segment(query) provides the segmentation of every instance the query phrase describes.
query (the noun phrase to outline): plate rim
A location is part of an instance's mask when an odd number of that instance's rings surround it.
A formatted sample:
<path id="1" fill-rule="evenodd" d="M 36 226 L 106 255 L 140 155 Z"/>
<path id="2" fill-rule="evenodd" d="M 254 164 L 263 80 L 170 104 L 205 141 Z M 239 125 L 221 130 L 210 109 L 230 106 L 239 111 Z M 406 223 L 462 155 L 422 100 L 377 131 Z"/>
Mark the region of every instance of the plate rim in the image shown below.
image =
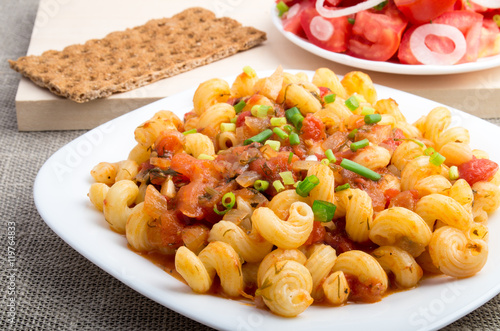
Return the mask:
<path id="1" fill-rule="evenodd" d="M 76 138 L 59 149 L 49 157 L 40 169 L 36 177 L 33 189 L 35 206 L 44 221 L 55 233 L 75 250 L 87 259 L 112 276 L 131 288 L 154 301 L 187 317 L 209 326 L 216 328 L 225 328 L 229 329 L 235 326 L 231 324 L 223 324 L 206 316 L 198 316 L 190 311 L 191 306 L 178 306 L 170 304 L 165 304 L 164 300 L 159 299 L 157 295 L 149 288 L 144 288 L 138 283 L 124 277 L 116 270 L 111 269 L 100 259 L 79 247 L 76 242 L 71 241 L 61 228 L 57 227 L 47 214 L 46 206 L 42 203 L 41 196 L 43 196 L 43 177 L 49 170 L 50 165 L 69 147 L 76 144 L 88 134 L 97 131 L 102 130 L 111 123 L 118 124 L 122 121 L 135 117 L 145 109 L 160 110 L 154 107 L 162 105 L 170 100 L 187 96 L 191 97 L 197 87 L 194 87 L 181 92 L 154 102 L 112 120 L 99 126 Z M 453 316 L 440 319 L 421 330 L 430 330 L 445 326 L 464 316 L 488 301 L 500 292 L 500 283 L 498 283 L 480 296 L 474 300 L 470 301 L 452 314 Z M 375 83 L 376 89 L 381 87 L 390 91 L 396 91 L 404 96 L 414 99 L 426 100 L 426 101 L 436 105 L 441 105 L 440 103 L 409 93 Z M 475 116 L 463 112 L 447 106 L 451 110 L 458 111 L 458 114 L 465 117 L 472 117 L 500 132 L 500 128 Z M 181 293 L 184 295 L 196 297 L 195 302 L 202 301 L 206 301 L 207 297 L 214 299 L 215 297 L 207 295 L 204 296 L 191 293 L 189 288 L 189 293 Z M 314 71 L 306 70 L 286 69 L 287 72 L 304 72 L 311 76 Z M 283 319 L 271 314 L 267 314 L 273 324 L 277 320 L 282 321 Z M 148 260 L 128 249 L 128 256 L 132 254 L 150 264 Z M 268 71 L 259 71 L 257 75 L 265 77 L 274 71 L 270 70 Z M 110 235 L 120 236 L 109 229 L 106 224 L 101 224 Z M 223 299 L 217 303 L 226 305 L 233 300 Z M 221 78 L 230 81 L 234 80 L 235 76 Z M 181 284 L 175 277 L 165 277 L 170 278 L 175 281 L 177 285 Z M 356 311 L 358 305 L 347 305 Z M 294 320 L 299 322 L 305 318 L 299 316 Z M 385 297 L 380 304 L 382 304 L 389 298 Z M 252 306 L 252 311 L 248 314 L 252 314 L 253 310 L 258 310 Z M 140 122 L 134 122 L 133 125 L 137 126 Z M 394 293 L 388 297 L 394 297 Z M 285 325 L 288 325 L 285 319 Z M 183 108 L 182 112 L 186 112 Z"/>

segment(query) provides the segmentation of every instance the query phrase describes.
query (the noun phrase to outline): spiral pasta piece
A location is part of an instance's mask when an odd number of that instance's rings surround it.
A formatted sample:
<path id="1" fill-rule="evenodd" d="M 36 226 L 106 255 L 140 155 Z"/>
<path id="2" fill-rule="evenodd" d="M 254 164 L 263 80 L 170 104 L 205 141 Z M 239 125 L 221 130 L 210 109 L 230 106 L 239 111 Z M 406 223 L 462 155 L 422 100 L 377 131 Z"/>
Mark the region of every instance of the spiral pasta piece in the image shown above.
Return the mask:
<path id="1" fill-rule="evenodd" d="M 374 105 L 374 108 L 381 114 L 387 114 L 392 115 L 396 122 L 406 122 L 406 119 L 402 113 L 399 108 L 399 106 L 396 101 L 390 98 L 388 99 L 381 99 L 377 101 Z"/>
<path id="2" fill-rule="evenodd" d="M 194 133 L 186 135 L 184 148 L 185 152 L 191 155 L 196 158 L 201 154 L 209 155 L 211 156 L 215 155 L 215 151 L 213 143 L 211 139 L 207 136 L 203 134 L 199 133 Z"/>
<path id="3" fill-rule="evenodd" d="M 229 85 L 225 80 L 215 78 L 206 81 L 200 84 L 196 90 L 194 94 L 193 99 L 194 112 L 199 116 L 203 114 L 206 109 L 213 105 L 217 103 L 223 103 L 227 101 L 231 93 Z"/>
<path id="4" fill-rule="evenodd" d="M 326 87 L 330 89 L 336 96 L 346 99 L 348 95 L 344 87 L 341 83 L 338 77 L 331 69 L 325 68 L 320 68 L 315 71 L 312 80 L 313 84 L 319 87 Z"/>
<path id="5" fill-rule="evenodd" d="M 179 130 L 183 128 L 182 122 L 173 112 L 164 110 L 158 112 L 149 120 L 145 122 L 135 129 L 134 133 L 136 141 L 140 144 L 146 148 L 149 148 L 157 139 L 162 131 L 169 130 Z"/>
<path id="6" fill-rule="evenodd" d="M 103 206 L 104 200 L 109 190 L 109 186 L 103 183 L 93 183 L 90 188 L 89 191 L 88 196 L 93 205 L 100 211 L 102 212 L 103 210 Z"/>
<path id="7" fill-rule="evenodd" d="M 359 71 L 353 71 L 346 74 L 341 81 L 341 83 L 344 87 L 349 95 L 357 93 L 363 96 L 368 103 L 374 104 L 377 99 L 377 95 L 375 87 L 369 75 Z"/>
<path id="8" fill-rule="evenodd" d="M 289 190 L 285 190 L 279 193 L 272 198 L 267 207 L 273 211 L 276 215 L 278 217 L 283 220 L 288 218 L 291 205 L 295 202 L 309 203 L 309 198 L 300 196 L 301 195 L 297 194 L 295 189 L 291 189 Z"/>
<path id="9" fill-rule="evenodd" d="M 391 159 L 391 153 L 385 148 L 378 146 L 372 145 L 374 146 L 368 146 L 362 149 L 353 159 L 353 161 L 362 165 L 372 170 L 378 169 L 380 168 L 384 168 L 390 163 Z"/>
<path id="10" fill-rule="evenodd" d="M 401 189 L 404 191 L 413 189 L 418 181 L 429 176 L 441 174 L 443 173 L 442 167 L 433 165 L 429 161 L 429 156 L 421 156 L 408 162 L 402 170 L 401 175 Z"/>
<path id="11" fill-rule="evenodd" d="M 336 251 L 331 246 L 322 244 L 318 244 L 310 248 L 311 252 L 305 264 L 305 266 L 309 271 L 312 277 L 313 285 L 311 295 L 316 301 L 322 298 L 324 294 L 322 284 L 325 279 L 330 273 L 333 266 L 337 258 Z"/>
<path id="12" fill-rule="evenodd" d="M 319 180 L 319 184 L 310 191 L 309 196 L 311 203 L 316 200 L 321 200 L 333 203 L 335 202 L 334 197 L 334 183 L 335 183 L 333 171 L 326 165 L 319 163 L 321 164 L 315 164 L 310 167 L 307 173 L 307 177 L 313 175 L 317 176 Z"/>
<path id="13" fill-rule="evenodd" d="M 297 107 L 301 112 L 304 116 L 308 113 L 314 113 L 318 111 L 322 108 L 320 101 L 307 90 L 301 86 L 295 83 L 291 83 L 286 87 L 285 96 L 285 105 L 290 108 L 293 107 Z"/>
<path id="14" fill-rule="evenodd" d="M 401 207 L 394 207 L 382 211 L 378 213 L 374 220 L 369 234 L 370 240 L 380 246 L 396 246 L 408 252 L 415 258 L 423 252 L 431 239 L 432 233 L 429 227 L 423 219 L 416 213 L 408 209 Z"/>
<path id="15" fill-rule="evenodd" d="M 414 189 L 418 191 L 420 197 L 435 193 L 446 194 L 452 186 L 449 180 L 441 175 L 430 175 L 432 176 L 425 177 L 421 179 L 414 185 Z"/>
<path id="16" fill-rule="evenodd" d="M 388 279 L 386 273 L 376 259 L 367 253 L 357 250 L 350 250 L 352 251 L 347 251 L 339 255 L 335 264 L 332 270 L 333 272 L 340 271 L 347 275 L 351 275 L 357 278 L 360 283 L 370 288 L 373 293 L 378 295 L 379 298 L 388 289 Z"/>
<path id="17" fill-rule="evenodd" d="M 226 103 L 218 103 L 211 106 L 203 112 L 200 116 L 196 126 L 199 132 L 204 134 L 213 139 L 215 139 L 216 135 L 220 132 L 220 127 L 221 123 L 228 123 L 231 119 L 235 117 L 235 112 L 234 107 Z"/>
<path id="18" fill-rule="evenodd" d="M 347 302 L 348 298 L 350 294 L 350 288 L 347 280 L 343 271 L 337 271 L 330 274 L 325 280 L 322 284 L 324 295 L 328 302 L 334 305 L 341 305 Z"/>
<path id="19" fill-rule="evenodd" d="M 272 250 L 273 244 L 265 240 L 253 229 L 249 234 L 237 225 L 228 221 L 221 220 L 212 227 L 208 240 L 209 242 L 220 241 L 230 244 L 241 257 L 244 261 L 251 262 L 259 262 Z"/>
<path id="20" fill-rule="evenodd" d="M 239 257 L 235 250 L 228 244 L 223 242 L 211 242 L 202 250 L 198 256 L 182 245 L 177 251 L 175 257 L 175 268 L 193 290 L 199 293 L 206 293 L 211 287 L 216 273 L 219 276 L 224 293 L 232 297 L 238 297 L 243 291 L 243 279 L 241 262 Z"/>
<path id="21" fill-rule="evenodd" d="M 115 181 L 116 176 L 118 169 L 118 163 L 101 162 L 92 168 L 91 175 L 97 183 L 101 183 L 111 186 Z"/>
<path id="22" fill-rule="evenodd" d="M 397 169 L 401 171 L 405 167 L 407 163 L 413 160 L 417 157 L 423 155 L 424 148 L 420 146 L 416 143 L 412 141 L 403 141 L 395 150 L 392 156 L 391 162 Z"/>
<path id="23" fill-rule="evenodd" d="M 454 127 L 448 129 L 440 134 L 439 138 L 437 139 L 435 147 L 438 152 L 446 144 L 451 142 L 460 143 L 468 145 L 470 142 L 470 135 L 468 130 L 462 127 Z"/>
<path id="24" fill-rule="evenodd" d="M 469 145 L 467 144 L 456 142 L 448 142 L 439 149 L 439 153 L 445 157 L 444 163 L 448 166 L 456 165 L 456 166 L 471 160 L 473 156 L 472 151 Z"/>
<path id="25" fill-rule="evenodd" d="M 416 286 L 423 275 L 423 269 L 418 265 L 413 256 L 406 251 L 398 247 L 392 246 L 381 246 L 373 251 L 372 254 L 387 273 L 391 272 L 394 276 L 394 280 L 397 286 L 401 288 L 410 288 Z"/>
<path id="26" fill-rule="evenodd" d="M 433 109 L 428 114 L 420 127 L 424 138 L 428 139 L 436 143 L 440 135 L 451 123 L 451 112 L 445 107 L 440 106 Z"/>
<path id="27" fill-rule="evenodd" d="M 150 251 L 154 249 L 154 247 L 148 239 L 148 231 L 149 224 L 154 220 L 144 210 L 144 203 L 142 202 L 134 207 L 130 216 L 127 221 L 126 226 L 126 237 L 129 244 L 134 250 L 139 251 Z"/>
<path id="28" fill-rule="evenodd" d="M 348 189 L 336 193 L 339 198 L 340 206 L 345 208 L 346 214 L 346 224 L 345 229 L 348 235 L 353 241 L 360 242 L 366 242 L 369 238 L 369 233 L 372 226 L 373 218 L 373 212 L 372 201 L 368 194 L 364 191 L 359 189 Z"/>
<path id="29" fill-rule="evenodd" d="M 451 197 L 439 194 L 431 194 L 421 198 L 417 203 L 415 211 L 426 222 L 430 229 L 433 229 L 436 220 L 440 220 L 446 224 L 457 228 L 461 230 L 467 230 L 471 224 L 471 219 L 470 215 L 467 211 L 461 204 Z"/>
<path id="30" fill-rule="evenodd" d="M 255 84 L 259 79 L 257 75 L 249 75 L 243 71 L 237 76 L 232 85 L 230 90 L 232 98 L 239 98 L 247 96 L 253 94 L 253 89 Z"/>
<path id="31" fill-rule="evenodd" d="M 128 207 L 133 204 L 139 192 L 137 185 L 133 181 L 127 180 L 121 180 L 123 181 L 116 182 L 109 190 L 103 202 L 103 210 L 105 218 L 112 228 L 119 233 L 124 234 L 127 221 L 132 212 L 132 208 Z"/>
<path id="32" fill-rule="evenodd" d="M 450 276 L 459 278 L 472 276 L 482 269 L 486 262 L 488 254 L 488 247 L 486 242 L 482 240 L 468 240 L 465 234 L 461 231 L 455 228 L 448 226 L 444 226 L 435 231 L 429 244 L 429 252 L 433 262 L 439 269 L 443 273 Z"/>
<path id="33" fill-rule="evenodd" d="M 278 247 L 287 249 L 296 248 L 304 244 L 312 231 L 314 218 L 314 215 L 310 206 L 302 202 L 295 202 L 290 207 L 288 220 L 285 221 L 281 219 L 270 209 L 266 207 L 256 208 L 251 217 L 253 225 L 260 234 L 264 238 Z"/>
<path id="34" fill-rule="evenodd" d="M 310 295 L 313 284 L 312 278 L 307 268 L 303 265 L 295 261 L 288 260 L 278 262 L 268 269 L 264 275 L 264 279 L 262 285 L 257 289 L 256 294 L 262 296 L 265 304 L 272 312 L 281 316 L 289 317 L 293 317 L 298 315 L 311 305 L 314 300 Z"/>

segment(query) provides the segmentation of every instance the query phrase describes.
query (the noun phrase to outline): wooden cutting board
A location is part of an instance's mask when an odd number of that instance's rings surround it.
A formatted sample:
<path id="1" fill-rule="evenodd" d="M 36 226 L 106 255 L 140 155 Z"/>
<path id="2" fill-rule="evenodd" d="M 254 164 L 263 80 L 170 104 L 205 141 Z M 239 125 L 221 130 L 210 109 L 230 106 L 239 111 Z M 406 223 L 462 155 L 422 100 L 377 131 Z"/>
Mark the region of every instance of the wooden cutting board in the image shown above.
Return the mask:
<path id="1" fill-rule="evenodd" d="M 289 42 L 272 24 L 270 16 L 274 1 L 268 0 L 186 0 L 182 1 L 162 0 L 105 0 L 68 1 L 64 0 L 41 0 L 28 52 L 37 55 L 49 49 L 60 50 L 71 44 L 83 43 L 89 39 L 102 38 L 110 32 L 141 25 L 153 18 L 169 17 L 189 7 L 200 6 L 213 11 L 218 17 L 227 16 L 266 32 L 268 39 L 263 45 L 193 70 L 126 93 L 116 94 L 108 98 L 81 104 L 55 96 L 46 90 L 35 85 L 25 77 L 21 79 L 16 97 L 18 129 L 24 131 L 89 129 L 146 104 L 192 87 L 210 78 L 230 76 L 239 73 L 246 64 L 258 71 L 274 69 L 280 64 L 286 69 L 314 70 L 320 67 L 329 67 L 336 73 L 342 75 L 356 69 L 329 61 L 311 54 Z M 399 75 L 366 71 L 376 83 L 416 94 L 442 103 L 484 118 L 500 117 L 500 67 L 479 72 L 449 75 L 427 76 Z"/>

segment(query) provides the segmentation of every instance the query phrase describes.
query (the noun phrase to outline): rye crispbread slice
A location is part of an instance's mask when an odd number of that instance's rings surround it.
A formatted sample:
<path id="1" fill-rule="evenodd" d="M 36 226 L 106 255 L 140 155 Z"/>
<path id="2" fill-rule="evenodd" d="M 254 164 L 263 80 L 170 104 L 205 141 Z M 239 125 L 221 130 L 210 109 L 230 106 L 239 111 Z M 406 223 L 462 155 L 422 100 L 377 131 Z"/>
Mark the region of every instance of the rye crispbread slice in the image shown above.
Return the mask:
<path id="1" fill-rule="evenodd" d="M 81 103 L 108 96 L 114 93 L 128 91 L 218 60 L 253 47 L 266 40 L 266 33 L 251 27 L 245 27 L 235 20 L 226 17 L 216 18 L 214 13 L 203 8 L 195 7 L 186 10 L 170 18 L 150 20 L 144 25 L 118 32 L 112 32 L 102 39 L 88 41 L 84 44 L 71 45 L 60 51 L 50 50 L 37 57 L 33 55 L 21 57 L 16 61 L 9 60 L 11 68 L 31 79 L 35 84 L 49 89 L 52 93 Z"/>

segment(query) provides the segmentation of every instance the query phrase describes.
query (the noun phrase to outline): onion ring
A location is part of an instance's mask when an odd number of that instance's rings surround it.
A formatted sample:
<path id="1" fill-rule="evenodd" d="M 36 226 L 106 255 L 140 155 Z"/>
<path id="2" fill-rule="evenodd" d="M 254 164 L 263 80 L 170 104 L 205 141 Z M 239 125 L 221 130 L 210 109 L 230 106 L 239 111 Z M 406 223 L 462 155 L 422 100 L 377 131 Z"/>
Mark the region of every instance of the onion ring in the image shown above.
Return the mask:
<path id="1" fill-rule="evenodd" d="M 352 14 L 354 14 L 360 11 L 369 9 L 385 1 L 383 0 L 368 0 L 358 4 L 354 6 L 349 7 L 340 9 L 328 9 L 324 7 L 325 0 L 317 0 L 316 5 L 316 9 L 320 15 L 326 18 L 330 18 L 346 16 Z"/>
<path id="2" fill-rule="evenodd" d="M 410 49 L 417 60 L 423 64 L 432 65 L 451 65 L 456 63 L 463 57 L 466 52 L 466 48 L 467 46 L 465 38 L 461 32 L 455 27 L 449 25 L 433 23 L 422 25 L 416 28 L 410 38 Z M 454 42 L 455 48 L 452 53 L 444 54 L 436 52 L 430 50 L 425 43 L 425 38 L 429 35 L 433 35 L 450 38 Z"/>
<path id="3" fill-rule="evenodd" d="M 286 13 L 286 19 L 294 17 L 300 11 L 300 7 L 301 7 L 300 3 L 296 3 L 295 5 L 291 6 L 287 12 Z"/>
<path id="4" fill-rule="evenodd" d="M 478 5 L 489 8 L 500 8 L 500 0 L 472 0 L 470 1 Z"/>
<path id="5" fill-rule="evenodd" d="M 334 27 L 331 22 L 330 22 L 321 16 L 316 16 L 311 20 L 310 25 L 310 30 L 312 35 L 317 39 L 321 41 L 325 41 L 329 39 L 333 35 L 334 31 Z"/>

